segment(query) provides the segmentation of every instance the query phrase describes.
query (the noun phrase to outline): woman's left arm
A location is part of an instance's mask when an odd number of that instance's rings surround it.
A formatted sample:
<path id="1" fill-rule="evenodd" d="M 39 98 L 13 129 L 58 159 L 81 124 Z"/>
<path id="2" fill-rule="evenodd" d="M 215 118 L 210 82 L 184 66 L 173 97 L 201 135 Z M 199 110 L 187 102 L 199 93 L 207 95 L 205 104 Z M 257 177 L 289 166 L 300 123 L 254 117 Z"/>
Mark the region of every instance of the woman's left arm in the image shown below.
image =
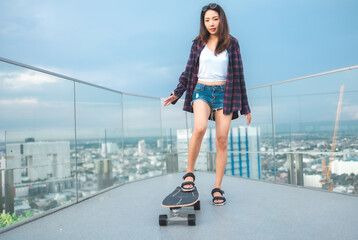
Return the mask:
<path id="1" fill-rule="evenodd" d="M 237 41 L 236 49 L 238 57 L 238 71 L 240 86 L 241 92 L 241 96 L 242 108 L 240 112 L 242 116 L 244 114 L 247 119 L 247 124 L 249 125 L 251 121 L 251 111 L 248 102 L 245 80 L 244 75 L 243 67 L 239 42 Z"/>

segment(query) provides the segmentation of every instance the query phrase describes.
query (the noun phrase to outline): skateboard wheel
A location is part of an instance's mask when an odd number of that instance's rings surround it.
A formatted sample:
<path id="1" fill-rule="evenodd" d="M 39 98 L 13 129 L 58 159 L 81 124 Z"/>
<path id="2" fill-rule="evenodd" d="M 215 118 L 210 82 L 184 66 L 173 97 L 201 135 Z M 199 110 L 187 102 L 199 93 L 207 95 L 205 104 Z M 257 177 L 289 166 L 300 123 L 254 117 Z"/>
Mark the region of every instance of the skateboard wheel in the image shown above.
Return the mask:
<path id="1" fill-rule="evenodd" d="M 200 210 L 200 201 L 199 201 L 195 203 L 194 206 L 194 210 Z"/>
<path id="2" fill-rule="evenodd" d="M 197 225 L 196 224 L 196 218 L 195 214 L 188 214 L 188 225 L 193 226 Z"/>
<path id="3" fill-rule="evenodd" d="M 168 216 L 166 215 L 159 215 L 159 225 L 162 226 L 167 226 L 168 222 Z"/>

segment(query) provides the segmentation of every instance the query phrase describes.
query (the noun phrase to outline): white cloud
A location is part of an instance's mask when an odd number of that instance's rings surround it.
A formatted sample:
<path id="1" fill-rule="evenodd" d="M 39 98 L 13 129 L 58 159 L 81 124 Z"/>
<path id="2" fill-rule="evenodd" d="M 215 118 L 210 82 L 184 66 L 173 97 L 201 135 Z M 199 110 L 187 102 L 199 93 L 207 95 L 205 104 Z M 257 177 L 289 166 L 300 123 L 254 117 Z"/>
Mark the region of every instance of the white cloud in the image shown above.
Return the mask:
<path id="1" fill-rule="evenodd" d="M 142 94 L 148 96 L 161 96 L 164 91 L 166 95 L 172 91 L 177 84 L 181 73 L 177 65 L 161 66 L 155 63 L 131 62 L 124 63 L 120 62 L 104 66 L 97 68 L 82 70 L 58 69 L 50 69 L 52 71 L 76 78 L 90 83 L 109 88 L 128 93 Z M 49 70 L 49 67 L 44 68 Z"/>
<path id="2" fill-rule="evenodd" d="M 29 71 L 19 72 L 1 73 L 0 76 L 2 78 L 3 86 L 6 89 L 20 89 L 29 87 L 38 86 L 50 83 L 56 83 L 57 81 L 54 77 L 41 73 L 33 71 L 27 70 Z"/>
<path id="3" fill-rule="evenodd" d="M 6 99 L 0 100 L 0 105 L 34 105 L 38 104 L 38 100 L 35 98 L 25 98 L 21 99 Z"/>
<path id="4" fill-rule="evenodd" d="M 349 119 L 346 120 L 358 120 L 358 105 L 351 105 L 349 106 L 343 106 L 341 112 L 342 110 L 342 115 L 347 116 L 348 116 Z"/>

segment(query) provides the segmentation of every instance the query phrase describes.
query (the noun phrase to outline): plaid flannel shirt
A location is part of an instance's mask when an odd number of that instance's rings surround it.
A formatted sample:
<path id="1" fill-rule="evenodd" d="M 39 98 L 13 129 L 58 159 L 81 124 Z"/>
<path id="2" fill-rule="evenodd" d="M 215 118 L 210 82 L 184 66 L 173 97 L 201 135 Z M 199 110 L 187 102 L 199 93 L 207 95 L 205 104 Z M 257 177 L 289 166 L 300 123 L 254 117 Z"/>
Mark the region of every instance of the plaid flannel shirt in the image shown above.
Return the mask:
<path id="1" fill-rule="evenodd" d="M 235 119 L 239 116 L 238 112 L 240 111 L 241 115 L 250 113 L 251 112 L 249 107 L 245 84 L 242 61 L 240 51 L 239 43 L 237 39 L 231 36 L 229 45 L 227 50 L 229 59 L 229 63 L 224 98 L 223 112 L 226 116 L 233 112 L 232 119 Z M 198 80 L 199 63 L 199 59 L 201 52 L 205 46 L 200 39 L 193 42 L 188 62 L 185 70 L 181 75 L 179 79 L 179 83 L 174 91 L 175 96 L 179 99 L 183 94 L 186 91 L 185 103 L 184 103 L 183 111 L 193 112 L 193 107 L 190 105 L 193 98 L 193 92 Z M 213 112 L 208 119 L 215 120 Z M 172 102 L 174 105 L 178 100 Z"/>

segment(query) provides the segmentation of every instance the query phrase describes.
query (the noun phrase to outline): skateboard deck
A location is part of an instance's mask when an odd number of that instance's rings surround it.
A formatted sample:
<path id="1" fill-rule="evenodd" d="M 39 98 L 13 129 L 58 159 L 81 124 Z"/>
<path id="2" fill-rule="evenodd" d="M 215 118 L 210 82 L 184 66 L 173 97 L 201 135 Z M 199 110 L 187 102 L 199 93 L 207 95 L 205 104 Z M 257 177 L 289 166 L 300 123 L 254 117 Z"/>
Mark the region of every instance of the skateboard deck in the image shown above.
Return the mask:
<path id="1" fill-rule="evenodd" d="M 185 207 L 194 205 L 199 199 L 199 194 L 197 190 L 186 192 L 181 190 L 181 187 L 178 187 L 163 200 L 162 205 L 164 207 L 168 207 L 172 208 L 179 207 Z"/>
<path id="2" fill-rule="evenodd" d="M 186 216 L 180 216 L 180 209 L 183 207 L 188 207 L 193 206 L 195 210 L 200 210 L 200 206 L 199 195 L 198 190 L 190 191 L 186 192 L 181 190 L 181 187 L 177 187 L 174 191 L 167 196 L 162 202 L 162 207 L 170 208 L 172 215 L 169 219 L 167 215 L 159 215 L 159 226 L 166 226 L 170 222 L 180 222 L 187 221 L 190 226 L 196 225 L 196 218 L 195 214 L 189 214 Z"/>

